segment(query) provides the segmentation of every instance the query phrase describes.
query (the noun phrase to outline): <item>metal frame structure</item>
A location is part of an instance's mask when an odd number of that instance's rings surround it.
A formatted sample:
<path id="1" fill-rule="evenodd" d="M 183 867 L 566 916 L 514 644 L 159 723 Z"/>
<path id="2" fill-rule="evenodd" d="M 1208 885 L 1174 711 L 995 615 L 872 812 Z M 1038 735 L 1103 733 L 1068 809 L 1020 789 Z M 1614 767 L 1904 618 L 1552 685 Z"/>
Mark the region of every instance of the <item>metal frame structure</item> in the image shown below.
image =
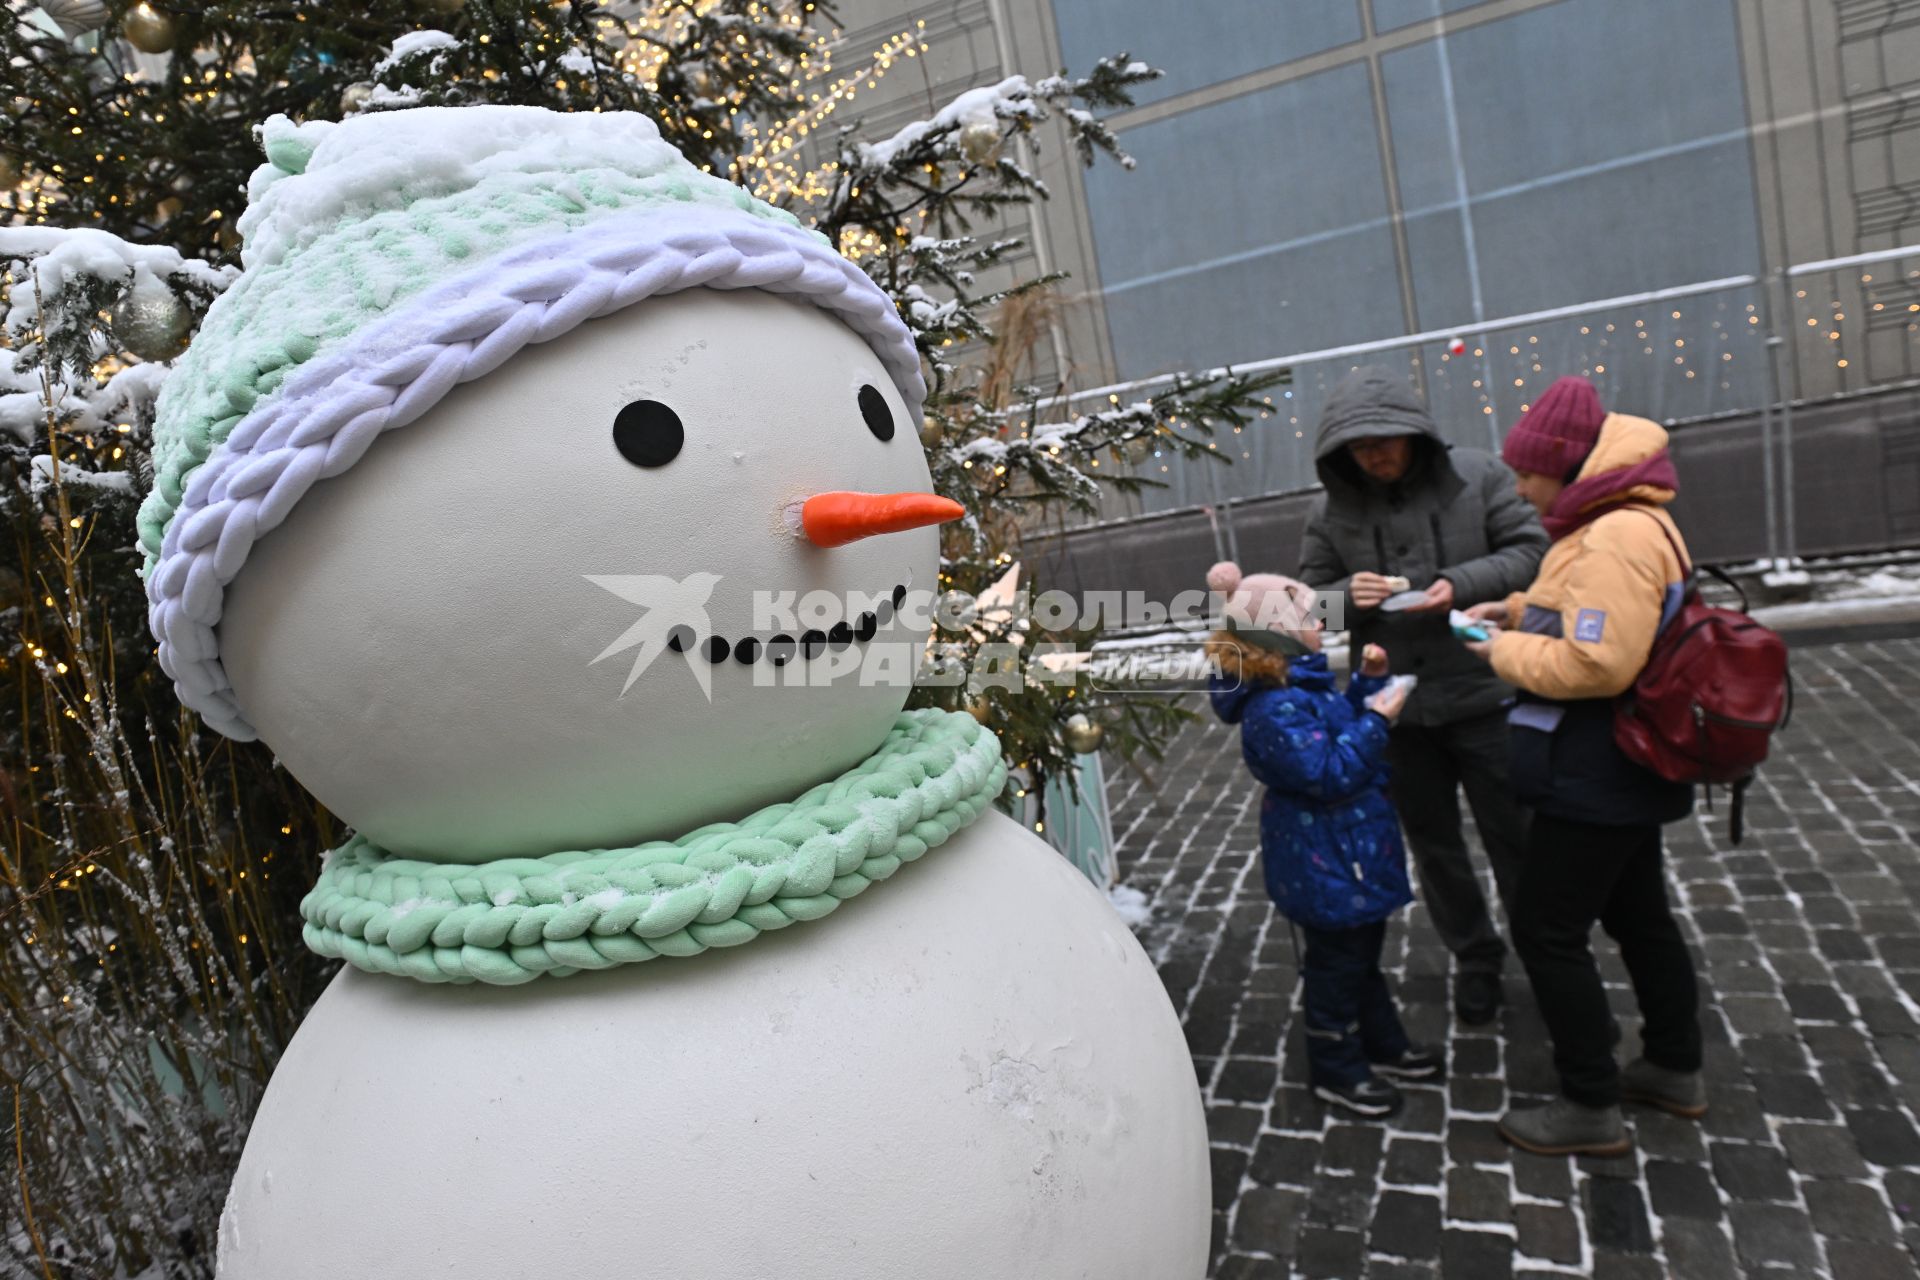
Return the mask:
<path id="1" fill-rule="evenodd" d="M 1883 250 L 1799 263 L 1768 275 L 1742 274 L 1418 332 L 1407 335 L 1285 355 L 1232 366 L 1232 372 L 1249 375 L 1293 368 L 1306 364 L 1408 350 L 1437 343 L 1624 308 L 1632 308 L 1758 285 L 1765 305 L 1771 395 L 1761 407 L 1763 476 L 1769 556 L 1779 561 L 1797 555 L 1794 491 L 1793 402 L 1785 392 L 1793 369 L 1796 324 L 1780 322 L 1794 315 L 1792 281 L 1810 276 L 1865 267 L 1920 256 L 1920 243 Z M 1030 405 L 1036 414 L 1094 399 L 1132 395 L 1170 384 L 1176 375 L 1165 374 L 1041 398 Z M 1215 520 L 1216 539 L 1224 553 L 1237 544 L 1231 520 L 1232 499 L 1216 500 L 1210 508 L 1224 519 L 1224 531 Z M 1127 517 L 1098 523 L 1126 524 L 1145 517 Z"/>

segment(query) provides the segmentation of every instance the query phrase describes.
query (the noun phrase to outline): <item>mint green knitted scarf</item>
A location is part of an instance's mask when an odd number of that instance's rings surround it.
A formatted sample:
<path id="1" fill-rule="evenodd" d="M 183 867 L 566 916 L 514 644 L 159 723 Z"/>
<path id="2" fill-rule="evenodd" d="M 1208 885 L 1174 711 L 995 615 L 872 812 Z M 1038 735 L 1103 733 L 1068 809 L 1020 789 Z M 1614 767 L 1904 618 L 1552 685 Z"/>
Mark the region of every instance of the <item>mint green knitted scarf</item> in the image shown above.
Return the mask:
<path id="1" fill-rule="evenodd" d="M 737 822 L 710 824 L 672 841 L 650 841 L 634 847 L 456 864 L 396 858 L 359 835 L 328 855 L 317 883 L 300 905 L 308 947 L 364 970 L 438 982 L 508 984 L 742 944 L 770 930 L 823 916 L 974 821 L 1004 788 L 1007 773 L 996 736 L 964 712 L 902 712 L 878 750 L 841 776 Z"/>

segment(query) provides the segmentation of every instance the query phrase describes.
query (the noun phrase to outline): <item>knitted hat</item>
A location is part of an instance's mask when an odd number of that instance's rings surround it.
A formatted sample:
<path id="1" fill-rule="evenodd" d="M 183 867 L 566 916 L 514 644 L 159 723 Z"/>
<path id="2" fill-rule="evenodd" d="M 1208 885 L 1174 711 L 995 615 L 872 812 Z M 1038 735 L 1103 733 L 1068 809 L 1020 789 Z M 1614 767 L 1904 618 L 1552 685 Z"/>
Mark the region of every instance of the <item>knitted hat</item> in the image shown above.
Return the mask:
<path id="1" fill-rule="evenodd" d="M 727 181 L 699 171 L 664 140 L 651 120 L 634 113 L 560 113 L 526 106 L 407 109 L 297 125 L 277 115 L 259 130 L 268 161 L 250 179 L 241 278 L 215 302 L 158 399 L 154 446 L 155 485 L 138 512 L 152 632 L 181 699 L 229 737 L 252 739 L 216 651 L 223 596 L 256 541 L 279 524 L 315 482 L 351 468 L 380 434 L 418 419 L 458 384 L 481 377 L 529 344 L 553 340 L 586 321 L 677 290 L 758 288 L 808 301 L 834 314 L 872 347 L 916 419 L 926 390 L 914 341 L 889 297 L 818 234 Z"/>
<path id="2" fill-rule="evenodd" d="M 1296 580 L 1275 574 L 1242 575 L 1240 567 L 1231 560 L 1215 564 L 1205 576 L 1210 590 L 1226 598 L 1221 628 L 1255 645 L 1294 657 L 1312 651 L 1312 643 L 1304 637 L 1319 628 L 1306 625 L 1313 616 L 1315 590 Z"/>
<path id="3" fill-rule="evenodd" d="M 1503 447 L 1503 458 L 1513 470 L 1560 478 L 1579 466 L 1593 450 L 1606 415 L 1594 385 L 1584 377 L 1564 376 L 1555 381 L 1510 430 Z"/>

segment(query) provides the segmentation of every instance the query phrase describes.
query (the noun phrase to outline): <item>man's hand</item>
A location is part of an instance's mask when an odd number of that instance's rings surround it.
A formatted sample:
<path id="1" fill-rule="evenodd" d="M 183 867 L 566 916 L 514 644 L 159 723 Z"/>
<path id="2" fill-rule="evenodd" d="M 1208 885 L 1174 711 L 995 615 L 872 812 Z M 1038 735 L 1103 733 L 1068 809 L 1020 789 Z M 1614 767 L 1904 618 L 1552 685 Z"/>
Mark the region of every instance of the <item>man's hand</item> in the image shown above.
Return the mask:
<path id="1" fill-rule="evenodd" d="M 1369 709 L 1379 714 L 1391 724 L 1396 723 L 1409 695 L 1409 691 L 1405 685 L 1394 685 L 1380 691 L 1368 699 L 1366 704 Z"/>
<path id="2" fill-rule="evenodd" d="M 1378 644 L 1368 644 L 1362 651 L 1361 675 L 1375 678 L 1384 677 L 1389 669 L 1387 653 Z"/>
<path id="3" fill-rule="evenodd" d="M 1453 607 L 1454 597 L 1454 588 L 1450 580 L 1443 577 L 1438 579 L 1424 591 L 1424 602 L 1408 606 L 1407 613 L 1423 614 L 1449 610 Z"/>
<path id="4" fill-rule="evenodd" d="M 1495 620 L 1481 619 L 1482 624 L 1491 632 L 1486 641 L 1464 641 L 1466 649 L 1482 660 L 1490 663 L 1494 643 L 1500 632 Z"/>
<path id="5" fill-rule="evenodd" d="M 1478 622 L 1492 623 L 1497 626 L 1504 626 L 1508 619 L 1508 609 L 1505 601 L 1491 601 L 1473 606 L 1465 611 L 1468 616 Z"/>
<path id="6" fill-rule="evenodd" d="M 1365 571 L 1353 574 L 1350 580 L 1348 590 L 1349 598 L 1357 609 L 1374 609 L 1394 592 L 1385 576 Z"/>

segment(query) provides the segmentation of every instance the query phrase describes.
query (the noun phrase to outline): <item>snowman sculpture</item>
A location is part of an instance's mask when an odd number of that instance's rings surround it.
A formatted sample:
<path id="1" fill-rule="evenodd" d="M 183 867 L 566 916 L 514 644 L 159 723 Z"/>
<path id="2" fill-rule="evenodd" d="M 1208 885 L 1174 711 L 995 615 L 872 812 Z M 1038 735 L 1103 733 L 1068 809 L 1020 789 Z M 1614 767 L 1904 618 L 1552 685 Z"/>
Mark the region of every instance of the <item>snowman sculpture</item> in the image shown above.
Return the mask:
<path id="1" fill-rule="evenodd" d="M 347 962 L 293 1039 L 261 1103 L 220 1224 L 221 1280 L 444 1276 L 921 1277 L 1192 1280 L 1204 1273 L 1210 1220 L 1204 1122 L 1181 1029 L 1147 958 L 1101 897 L 1051 849 L 991 807 L 1006 774 L 994 736 L 963 713 L 902 712 L 910 676 L 876 658 L 920 651 L 947 501 L 933 497 L 917 434 L 923 385 L 913 342 L 886 296 L 816 233 L 686 162 L 642 116 L 480 107 L 397 111 L 331 124 L 270 120 L 243 220 L 245 275 L 216 305 L 161 400 L 154 491 L 140 514 L 152 627 L 181 699 L 229 736 L 259 739 L 356 834 L 330 855 L 302 908 L 308 945 Z M 843 601 L 788 623 L 775 604 Z"/>

